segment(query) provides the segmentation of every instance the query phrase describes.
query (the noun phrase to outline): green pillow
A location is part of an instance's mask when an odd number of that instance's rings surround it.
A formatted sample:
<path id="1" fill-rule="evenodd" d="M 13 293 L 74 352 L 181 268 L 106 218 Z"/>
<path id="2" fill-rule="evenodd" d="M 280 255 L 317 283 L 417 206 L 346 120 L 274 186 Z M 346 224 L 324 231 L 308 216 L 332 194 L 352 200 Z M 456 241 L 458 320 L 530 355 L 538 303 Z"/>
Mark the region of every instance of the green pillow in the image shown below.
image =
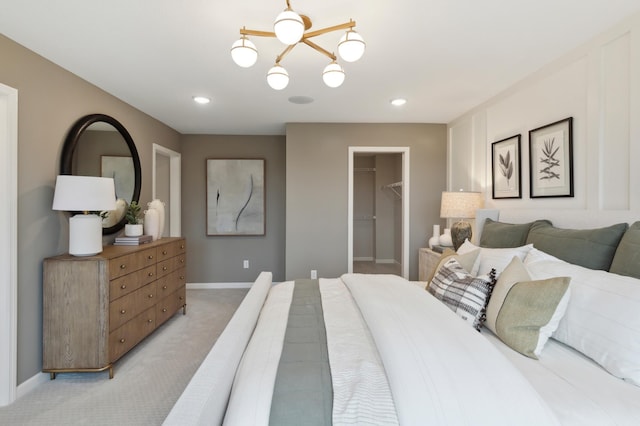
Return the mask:
<path id="1" fill-rule="evenodd" d="M 480 238 L 479 246 L 487 248 L 512 248 L 524 246 L 526 243 L 528 234 L 532 225 L 539 222 L 546 223 L 551 225 L 551 222 L 544 220 L 540 220 L 533 222 L 521 224 L 514 224 L 502 222 L 498 222 L 491 219 L 487 218 L 484 224 Z"/>
<path id="2" fill-rule="evenodd" d="M 616 273 L 616 274 L 640 278 L 640 221 L 637 221 L 625 232 L 617 248 L 611 265 L 610 272 Z"/>
<path id="3" fill-rule="evenodd" d="M 532 225 L 527 238 L 527 244 L 533 244 L 535 248 L 570 263 L 591 269 L 608 271 L 619 243 L 628 227 L 628 223 L 621 223 L 602 228 L 590 229 L 562 229 L 553 227 L 550 223 L 537 222 Z"/>

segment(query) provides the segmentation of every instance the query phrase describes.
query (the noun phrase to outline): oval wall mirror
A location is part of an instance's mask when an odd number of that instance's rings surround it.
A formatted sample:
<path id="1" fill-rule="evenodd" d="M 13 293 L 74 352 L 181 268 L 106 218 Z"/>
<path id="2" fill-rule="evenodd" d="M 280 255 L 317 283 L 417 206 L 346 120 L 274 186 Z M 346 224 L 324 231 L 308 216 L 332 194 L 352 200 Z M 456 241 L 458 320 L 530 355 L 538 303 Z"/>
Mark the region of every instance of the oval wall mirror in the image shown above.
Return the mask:
<path id="1" fill-rule="evenodd" d="M 128 204 L 132 201 L 139 201 L 141 186 L 141 166 L 137 150 L 132 138 L 122 124 L 112 117 L 102 114 L 92 114 L 80 118 L 69 131 L 62 149 L 60 168 L 60 175 L 71 175 L 113 177 L 120 208 L 106 216 L 103 221 L 103 234 L 111 234 L 123 229 L 125 222 L 123 204 Z"/>

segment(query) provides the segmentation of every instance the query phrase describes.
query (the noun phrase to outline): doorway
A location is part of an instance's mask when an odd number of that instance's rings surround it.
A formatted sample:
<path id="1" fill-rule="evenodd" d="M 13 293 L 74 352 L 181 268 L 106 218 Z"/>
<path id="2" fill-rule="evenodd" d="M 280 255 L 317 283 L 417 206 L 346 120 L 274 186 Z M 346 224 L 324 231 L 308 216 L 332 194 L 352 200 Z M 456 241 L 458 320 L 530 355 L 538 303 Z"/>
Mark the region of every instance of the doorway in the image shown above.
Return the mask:
<path id="1" fill-rule="evenodd" d="M 0 205 L 0 231 L 4 237 L 0 239 L 0 367 L 0 406 L 8 405 L 15 401 L 17 392 L 17 214 L 17 162 L 18 94 L 16 89 L 0 84 Z"/>
<path id="2" fill-rule="evenodd" d="M 181 212 L 180 208 L 181 200 L 181 154 L 154 143 L 153 145 L 152 184 L 152 198 L 162 200 L 165 204 L 165 218 L 164 229 L 162 235 L 167 236 L 176 237 L 181 236 Z"/>
<path id="3" fill-rule="evenodd" d="M 390 273 L 402 276 L 408 279 L 409 213 L 409 147 L 349 147 L 348 261 L 348 271 L 359 273 Z"/>

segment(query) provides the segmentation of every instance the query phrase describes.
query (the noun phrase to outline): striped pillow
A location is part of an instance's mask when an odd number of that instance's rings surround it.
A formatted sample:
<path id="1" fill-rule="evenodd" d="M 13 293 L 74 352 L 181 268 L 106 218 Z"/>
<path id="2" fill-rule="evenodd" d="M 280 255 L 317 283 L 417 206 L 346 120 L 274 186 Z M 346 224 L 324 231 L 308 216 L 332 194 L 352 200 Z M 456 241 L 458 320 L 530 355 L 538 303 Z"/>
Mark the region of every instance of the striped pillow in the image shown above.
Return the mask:
<path id="1" fill-rule="evenodd" d="M 490 274 L 474 277 L 463 268 L 455 257 L 450 257 L 439 269 L 429 284 L 427 290 L 464 320 L 478 330 L 482 327 L 485 317 L 486 308 L 495 282 L 495 269 Z"/>

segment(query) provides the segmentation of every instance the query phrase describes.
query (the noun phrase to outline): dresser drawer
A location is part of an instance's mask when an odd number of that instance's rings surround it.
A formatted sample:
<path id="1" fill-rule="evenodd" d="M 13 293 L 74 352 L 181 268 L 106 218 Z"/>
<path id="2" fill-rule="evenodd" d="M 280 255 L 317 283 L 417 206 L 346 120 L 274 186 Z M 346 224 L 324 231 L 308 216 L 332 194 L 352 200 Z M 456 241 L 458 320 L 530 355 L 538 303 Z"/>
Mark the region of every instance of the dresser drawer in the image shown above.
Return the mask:
<path id="1" fill-rule="evenodd" d="M 132 293 L 124 296 L 111 302 L 109 306 L 109 329 L 113 331 L 143 311 L 156 304 L 156 283 L 154 282 L 144 286 Z"/>
<path id="2" fill-rule="evenodd" d="M 161 300 L 156 306 L 156 317 L 158 325 L 162 323 L 168 319 L 176 313 L 185 303 L 186 290 L 183 288 L 178 290 Z"/>
<path id="3" fill-rule="evenodd" d="M 152 307 L 109 334 L 109 346 L 110 362 L 114 362 L 154 330 L 156 326 L 156 308 Z"/>
<path id="4" fill-rule="evenodd" d="M 137 289 L 155 280 L 156 276 L 156 264 L 130 274 L 125 275 L 110 282 L 109 299 L 112 301 L 132 292 Z"/>
<path id="5" fill-rule="evenodd" d="M 114 279 L 141 269 L 156 263 L 156 247 L 144 250 L 115 258 L 109 262 L 109 267 L 110 279 Z"/>

